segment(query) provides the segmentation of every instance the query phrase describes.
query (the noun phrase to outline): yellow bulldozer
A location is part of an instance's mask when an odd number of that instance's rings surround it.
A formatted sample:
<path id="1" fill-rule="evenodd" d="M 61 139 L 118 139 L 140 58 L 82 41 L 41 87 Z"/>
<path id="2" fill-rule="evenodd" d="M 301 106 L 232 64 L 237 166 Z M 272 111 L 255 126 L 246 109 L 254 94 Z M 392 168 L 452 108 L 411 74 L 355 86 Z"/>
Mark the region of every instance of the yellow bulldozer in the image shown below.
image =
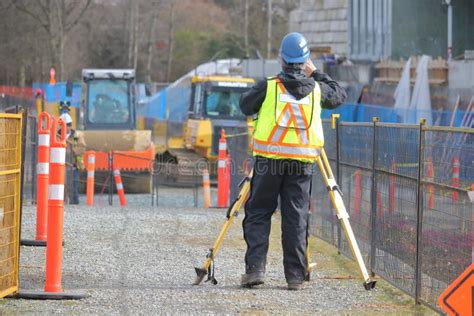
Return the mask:
<path id="1" fill-rule="evenodd" d="M 83 84 L 81 106 L 78 128 L 82 130 L 88 151 L 96 151 L 96 182 L 104 184 L 110 180 L 110 165 L 121 170 L 125 191 L 132 193 L 146 193 L 151 191 L 151 178 L 150 174 L 155 156 L 154 148 L 151 138 L 151 130 L 136 130 L 136 123 L 135 72 L 133 69 L 83 69 L 82 74 Z"/>

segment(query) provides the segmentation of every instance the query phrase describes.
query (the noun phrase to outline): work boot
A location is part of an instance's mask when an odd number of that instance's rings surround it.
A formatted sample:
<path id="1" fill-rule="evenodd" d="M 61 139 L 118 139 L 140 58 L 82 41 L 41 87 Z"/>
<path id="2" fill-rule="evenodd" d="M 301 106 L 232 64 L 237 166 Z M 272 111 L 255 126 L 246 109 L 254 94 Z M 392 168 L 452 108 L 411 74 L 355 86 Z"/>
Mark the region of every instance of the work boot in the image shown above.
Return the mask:
<path id="1" fill-rule="evenodd" d="M 303 289 L 303 283 L 288 283 L 288 290 L 293 291 L 298 291 Z"/>
<path id="2" fill-rule="evenodd" d="M 243 287 L 250 288 L 254 286 L 264 284 L 264 273 L 262 272 L 250 272 L 252 273 L 247 273 L 242 275 L 241 280 L 241 286 Z"/>

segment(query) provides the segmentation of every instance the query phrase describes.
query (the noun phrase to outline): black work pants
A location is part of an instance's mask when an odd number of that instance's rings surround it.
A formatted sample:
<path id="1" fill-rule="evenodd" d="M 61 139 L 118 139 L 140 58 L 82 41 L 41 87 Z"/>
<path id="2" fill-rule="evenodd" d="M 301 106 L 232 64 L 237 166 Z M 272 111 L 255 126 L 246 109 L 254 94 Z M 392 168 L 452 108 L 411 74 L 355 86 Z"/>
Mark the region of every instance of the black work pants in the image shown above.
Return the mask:
<path id="1" fill-rule="evenodd" d="M 265 271 L 266 259 L 269 243 L 269 236 L 271 228 L 271 218 L 278 205 L 278 197 L 280 197 L 280 204 L 282 223 L 282 232 L 283 260 L 285 275 L 287 282 L 300 282 L 304 280 L 307 268 L 306 256 L 311 182 L 314 168 L 314 164 L 285 159 L 270 159 L 257 156 L 254 167 L 254 173 L 251 183 L 251 192 L 245 207 L 245 217 L 243 223 L 244 238 L 247 244 L 247 250 L 245 258 L 246 266 L 246 273 Z"/>

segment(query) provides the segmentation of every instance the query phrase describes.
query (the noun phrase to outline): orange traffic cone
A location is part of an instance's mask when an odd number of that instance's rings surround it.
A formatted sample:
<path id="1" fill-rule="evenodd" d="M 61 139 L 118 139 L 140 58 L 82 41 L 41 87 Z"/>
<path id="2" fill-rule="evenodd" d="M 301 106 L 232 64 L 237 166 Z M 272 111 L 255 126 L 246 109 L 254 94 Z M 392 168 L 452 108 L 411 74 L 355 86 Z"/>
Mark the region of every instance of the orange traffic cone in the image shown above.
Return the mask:
<path id="1" fill-rule="evenodd" d="M 91 205 L 90 206 L 94 204 L 94 193 L 95 171 L 95 152 L 93 151 L 89 151 L 86 153 L 87 159 L 87 185 L 86 189 L 87 199 L 87 205 Z"/>
<path id="2" fill-rule="evenodd" d="M 126 204 L 125 194 L 121 177 L 120 170 L 117 168 L 115 168 L 114 171 L 114 177 L 116 185 L 117 192 L 119 196 L 120 204 L 122 206 L 126 206 L 127 202 Z"/>

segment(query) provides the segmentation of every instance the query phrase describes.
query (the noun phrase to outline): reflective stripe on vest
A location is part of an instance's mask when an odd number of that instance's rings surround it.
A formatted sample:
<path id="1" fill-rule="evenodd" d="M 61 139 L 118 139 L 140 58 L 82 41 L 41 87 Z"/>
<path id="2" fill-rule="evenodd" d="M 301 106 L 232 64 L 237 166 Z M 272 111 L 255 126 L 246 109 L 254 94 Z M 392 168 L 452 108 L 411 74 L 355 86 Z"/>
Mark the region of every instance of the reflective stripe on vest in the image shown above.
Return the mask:
<path id="1" fill-rule="evenodd" d="M 262 142 L 255 140 L 253 146 L 254 151 L 258 153 L 269 153 L 275 155 L 280 155 L 289 158 L 293 158 L 298 157 L 312 159 L 320 154 L 319 148 L 311 147 L 296 146 L 292 146 L 281 144 L 268 143 Z"/>
<path id="2" fill-rule="evenodd" d="M 266 97 L 259 112 L 259 116 L 255 125 L 253 150 L 255 155 L 259 155 L 271 158 L 288 158 L 305 161 L 314 161 L 319 153 L 319 148 L 323 147 L 324 141 L 320 116 L 321 109 L 320 102 L 320 89 L 317 83 L 314 90 L 310 95 L 298 100 L 287 92 L 283 84 L 277 79 L 269 79 L 267 82 L 267 92 Z"/>

